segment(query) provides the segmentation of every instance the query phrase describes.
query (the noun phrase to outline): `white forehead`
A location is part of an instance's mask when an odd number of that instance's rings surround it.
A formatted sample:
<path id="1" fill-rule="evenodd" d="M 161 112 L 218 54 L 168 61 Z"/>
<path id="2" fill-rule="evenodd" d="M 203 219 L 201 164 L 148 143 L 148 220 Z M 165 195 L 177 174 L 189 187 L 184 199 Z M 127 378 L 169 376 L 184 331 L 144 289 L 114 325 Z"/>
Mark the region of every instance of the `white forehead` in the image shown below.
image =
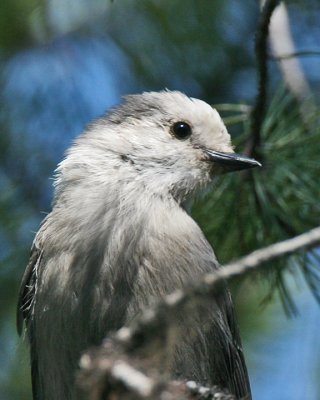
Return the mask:
<path id="1" fill-rule="evenodd" d="M 187 96 L 180 92 L 171 92 L 167 91 L 165 92 L 155 93 L 162 104 L 163 107 L 172 119 L 185 121 L 191 124 L 196 135 L 201 136 L 201 141 L 211 147 L 214 146 L 217 150 L 224 151 L 232 151 L 230 136 L 219 114 L 212 106 L 201 100 L 187 97 Z"/>

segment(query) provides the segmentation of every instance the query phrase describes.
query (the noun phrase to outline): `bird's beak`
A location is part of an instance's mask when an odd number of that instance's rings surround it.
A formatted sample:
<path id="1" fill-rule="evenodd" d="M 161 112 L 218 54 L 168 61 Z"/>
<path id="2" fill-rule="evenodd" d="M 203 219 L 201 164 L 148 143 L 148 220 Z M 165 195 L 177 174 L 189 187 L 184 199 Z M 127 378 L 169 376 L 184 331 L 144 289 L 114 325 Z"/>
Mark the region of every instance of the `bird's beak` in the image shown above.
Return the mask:
<path id="1" fill-rule="evenodd" d="M 208 156 L 210 161 L 217 164 L 225 170 L 225 172 L 230 171 L 242 170 L 259 166 L 260 167 L 262 166 L 259 162 L 252 158 L 247 157 L 236 153 L 231 153 L 219 152 L 211 150 L 205 150 Z"/>

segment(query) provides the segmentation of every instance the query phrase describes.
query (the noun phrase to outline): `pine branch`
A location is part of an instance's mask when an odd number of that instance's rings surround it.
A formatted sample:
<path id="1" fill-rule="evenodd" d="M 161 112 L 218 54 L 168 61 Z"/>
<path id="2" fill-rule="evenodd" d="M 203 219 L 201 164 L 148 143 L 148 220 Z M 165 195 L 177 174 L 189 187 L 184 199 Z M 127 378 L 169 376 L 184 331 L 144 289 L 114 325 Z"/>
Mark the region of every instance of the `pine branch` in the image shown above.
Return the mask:
<path id="1" fill-rule="evenodd" d="M 300 250 L 305 250 L 314 247 L 320 243 L 320 226 L 307 232 L 290 239 L 285 240 L 255 251 L 235 262 L 227 265 L 219 271 L 219 274 L 227 280 L 229 280 L 237 276 L 240 276 L 252 270 L 258 269 L 266 263 L 282 257 L 287 256 Z"/>

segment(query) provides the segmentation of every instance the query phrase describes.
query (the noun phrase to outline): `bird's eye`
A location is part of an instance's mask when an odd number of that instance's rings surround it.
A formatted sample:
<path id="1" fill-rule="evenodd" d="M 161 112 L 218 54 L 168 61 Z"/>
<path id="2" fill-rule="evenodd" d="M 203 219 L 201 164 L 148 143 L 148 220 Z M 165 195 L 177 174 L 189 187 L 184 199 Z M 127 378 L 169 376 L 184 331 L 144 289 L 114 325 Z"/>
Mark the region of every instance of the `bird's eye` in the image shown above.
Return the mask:
<path id="1" fill-rule="evenodd" d="M 186 139 L 191 135 L 192 131 L 192 130 L 189 124 L 183 121 L 179 121 L 175 123 L 174 123 L 171 128 L 173 135 L 179 139 Z"/>

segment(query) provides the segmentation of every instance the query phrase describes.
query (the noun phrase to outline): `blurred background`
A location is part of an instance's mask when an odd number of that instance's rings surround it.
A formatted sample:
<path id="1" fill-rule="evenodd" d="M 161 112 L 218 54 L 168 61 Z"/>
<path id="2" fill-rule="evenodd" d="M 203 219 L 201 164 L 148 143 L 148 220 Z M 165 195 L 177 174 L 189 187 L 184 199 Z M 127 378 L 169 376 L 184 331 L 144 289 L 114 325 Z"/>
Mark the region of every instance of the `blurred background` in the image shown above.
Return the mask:
<path id="1" fill-rule="evenodd" d="M 257 93 L 257 74 L 254 45 L 260 5 L 258 1 L 217 0 L 211 1 L 175 0 L 1 0 L 0 13 L 0 246 L 0 400 L 31 400 L 31 390 L 27 348 L 17 336 L 15 328 L 15 311 L 20 280 L 28 260 L 29 249 L 40 222 L 50 210 L 53 171 L 72 141 L 90 121 L 121 101 L 122 95 L 148 90 L 175 89 L 213 104 L 219 104 L 240 151 L 248 128 L 248 113 Z M 311 99 L 308 109 L 300 107 L 301 96 L 294 95 L 286 88 L 284 72 L 273 58 L 269 60 L 270 79 L 267 117 L 263 130 L 263 144 L 257 153 L 264 160 L 265 172 L 254 172 L 254 185 L 243 178 L 226 176 L 217 186 L 215 194 L 208 193 L 194 204 L 193 214 L 215 248 L 219 260 L 224 263 L 256 248 L 294 235 L 319 224 L 319 150 L 320 142 L 318 106 L 320 91 L 320 3 L 316 0 L 291 0 L 286 3 L 295 49 L 299 54 L 299 70 L 307 87 L 302 95 Z M 315 400 L 320 398 L 320 343 L 318 331 L 320 312 L 316 301 L 307 286 L 315 287 L 306 266 L 299 269 L 298 260 L 291 260 L 285 272 L 264 278 L 259 275 L 238 285 L 234 290 L 254 399 Z M 289 289 L 298 311 L 294 317 L 287 318 L 282 303 L 295 310 L 286 293 Z M 282 36 L 273 37 L 273 48 L 282 43 Z M 318 261 L 310 258 L 316 275 Z M 253 202 L 252 187 L 258 200 Z M 281 291 L 271 291 L 276 286 Z"/>

